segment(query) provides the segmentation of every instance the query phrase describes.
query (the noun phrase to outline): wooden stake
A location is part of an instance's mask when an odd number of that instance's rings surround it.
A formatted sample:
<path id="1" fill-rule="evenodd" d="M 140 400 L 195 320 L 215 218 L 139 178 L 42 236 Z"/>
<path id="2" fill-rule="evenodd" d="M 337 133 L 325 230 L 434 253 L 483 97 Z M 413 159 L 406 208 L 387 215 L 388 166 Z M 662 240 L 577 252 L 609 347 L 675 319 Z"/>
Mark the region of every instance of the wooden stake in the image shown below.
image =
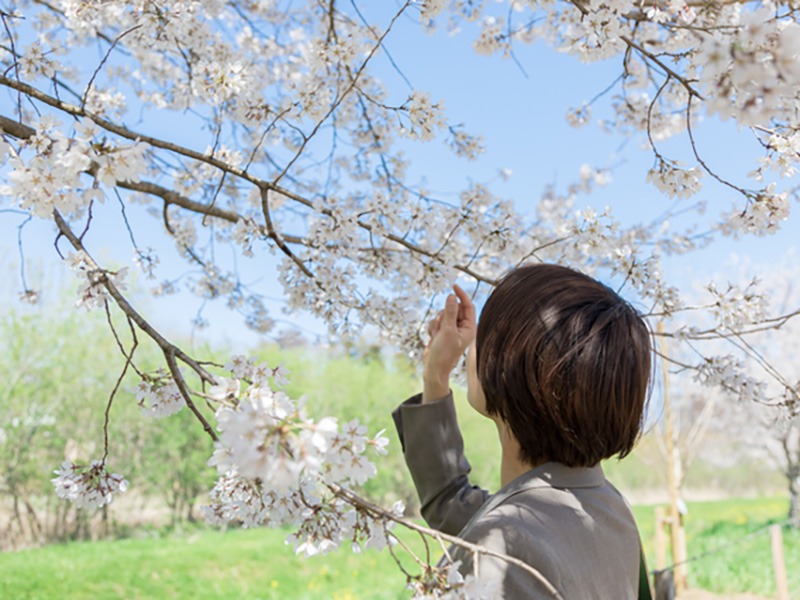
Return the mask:
<path id="1" fill-rule="evenodd" d="M 665 358 L 667 354 L 665 331 L 663 322 L 658 323 L 658 332 L 661 336 L 663 395 L 665 426 L 665 438 L 667 454 L 668 483 L 670 502 L 670 526 L 673 563 L 677 565 L 674 570 L 675 591 L 679 596 L 687 586 L 687 568 L 684 562 L 687 558 L 685 534 L 683 530 L 682 515 L 678 509 L 679 492 L 678 487 L 678 472 L 679 466 L 677 458 L 670 402 L 668 368 Z"/>
<path id="2" fill-rule="evenodd" d="M 773 564 L 775 576 L 777 595 L 777 600 L 790 600 L 787 575 L 783 552 L 783 544 L 781 527 L 777 525 L 770 526 L 770 532 Z"/>

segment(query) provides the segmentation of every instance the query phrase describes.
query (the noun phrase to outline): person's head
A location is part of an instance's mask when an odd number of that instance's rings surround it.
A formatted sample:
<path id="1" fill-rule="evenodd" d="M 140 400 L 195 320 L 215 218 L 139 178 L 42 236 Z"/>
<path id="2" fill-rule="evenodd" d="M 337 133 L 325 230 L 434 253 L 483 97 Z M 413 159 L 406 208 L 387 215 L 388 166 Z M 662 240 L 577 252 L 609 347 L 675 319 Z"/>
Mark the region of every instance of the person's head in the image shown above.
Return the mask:
<path id="1" fill-rule="evenodd" d="M 521 459 L 532 464 L 553 461 L 572 466 L 591 466 L 618 453 L 622 458 L 631 451 L 639 436 L 648 395 L 651 366 L 650 331 L 635 309 L 608 287 L 577 271 L 557 265 L 538 264 L 515 269 L 503 277 L 486 302 L 479 321 L 475 343 L 468 357 L 470 402 L 480 411 L 504 422 L 521 446 Z"/>

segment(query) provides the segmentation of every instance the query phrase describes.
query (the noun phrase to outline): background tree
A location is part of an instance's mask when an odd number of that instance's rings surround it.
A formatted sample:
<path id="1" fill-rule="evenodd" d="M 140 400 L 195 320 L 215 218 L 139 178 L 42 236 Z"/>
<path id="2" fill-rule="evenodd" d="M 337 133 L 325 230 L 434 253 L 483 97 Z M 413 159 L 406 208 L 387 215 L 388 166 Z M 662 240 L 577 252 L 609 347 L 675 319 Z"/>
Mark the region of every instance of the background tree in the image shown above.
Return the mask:
<path id="1" fill-rule="evenodd" d="M 790 500 L 788 517 L 795 528 L 800 524 L 800 423 L 796 411 L 775 411 L 773 406 L 761 399 L 757 402 L 735 402 L 728 390 L 720 390 L 721 398 L 711 397 L 698 386 L 697 382 L 690 382 L 691 397 L 704 394 L 704 402 L 714 402 L 708 409 L 715 416 L 708 423 L 708 427 L 714 435 L 717 455 L 743 459 L 755 457 L 772 464 L 783 475 Z M 793 381 L 798 377 L 798 368 L 794 358 L 799 349 L 800 332 L 797 320 L 789 318 L 776 323 L 776 327 L 766 327 L 749 336 L 742 336 L 733 331 L 726 339 L 725 345 L 730 348 L 744 348 L 749 357 L 749 369 L 772 372 L 774 376 L 767 384 L 772 388 L 765 396 L 780 393 L 786 382 Z M 739 267 L 741 278 L 752 277 L 750 288 L 762 287 L 770 290 L 778 312 L 788 313 L 798 302 L 797 280 L 800 275 L 794 254 L 790 253 L 768 270 L 746 262 Z M 753 272 L 759 273 L 758 277 L 751 276 Z"/>
<path id="2" fill-rule="evenodd" d="M 4 383 L 0 400 L 0 458 L 2 462 L 0 495 L 9 500 L 11 517 L 4 526 L 3 547 L 13 547 L 25 542 L 88 536 L 86 513 L 69 504 L 54 502 L 51 496 L 53 468 L 65 459 L 86 461 L 97 453 L 97 431 L 102 432 L 104 410 L 109 387 L 113 382 L 113 367 L 109 364 L 113 349 L 110 344 L 98 344 L 106 335 L 104 324 L 96 319 L 86 319 L 75 313 L 42 319 L 10 312 L 0 323 L 1 378 Z M 118 427 L 111 429 L 115 452 L 130 452 Z M 92 364 L 98 368 L 86 371 L 85 366 Z M 82 344 L 81 339 L 94 341 Z"/>

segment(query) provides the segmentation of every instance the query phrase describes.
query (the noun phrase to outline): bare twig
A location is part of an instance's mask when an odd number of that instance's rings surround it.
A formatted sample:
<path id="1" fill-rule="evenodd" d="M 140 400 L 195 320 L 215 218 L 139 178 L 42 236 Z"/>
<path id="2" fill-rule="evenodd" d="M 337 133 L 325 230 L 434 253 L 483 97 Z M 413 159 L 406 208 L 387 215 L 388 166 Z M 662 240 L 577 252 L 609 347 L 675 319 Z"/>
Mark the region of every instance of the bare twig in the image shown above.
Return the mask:
<path id="1" fill-rule="evenodd" d="M 90 78 L 85 89 L 81 99 L 81 108 L 84 109 L 90 92 L 96 78 L 103 66 L 120 40 L 130 33 L 142 27 L 142 25 L 138 24 L 125 31 L 116 38 L 113 41 Z"/>
<path id="2" fill-rule="evenodd" d="M 138 346 L 138 341 L 134 335 L 132 348 L 126 353 L 122 348 L 122 353 L 126 360 L 123 368 L 109 396 L 108 402 L 105 410 L 103 430 L 104 440 L 104 454 L 101 462 L 104 464 L 108 456 L 109 447 L 108 438 L 108 428 L 110 416 L 110 410 L 117 392 L 126 374 L 128 369 L 132 364 L 134 354 Z M 108 302 L 104 300 L 104 306 L 109 324 L 113 328 L 110 312 L 108 306 Z M 116 336 L 116 332 L 113 334 Z"/>

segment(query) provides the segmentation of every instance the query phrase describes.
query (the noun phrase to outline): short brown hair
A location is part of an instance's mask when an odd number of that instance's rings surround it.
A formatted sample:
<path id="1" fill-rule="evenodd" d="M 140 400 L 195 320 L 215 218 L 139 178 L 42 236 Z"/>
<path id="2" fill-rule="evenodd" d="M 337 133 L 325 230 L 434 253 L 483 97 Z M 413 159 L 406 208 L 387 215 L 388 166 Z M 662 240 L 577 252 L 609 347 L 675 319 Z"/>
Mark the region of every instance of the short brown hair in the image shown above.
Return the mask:
<path id="1" fill-rule="evenodd" d="M 481 313 L 476 340 L 477 374 L 486 398 L 487 412 L 505 420 L 521 447 L 521 458 L 528 462 L 554 461 L 570 466 L 593 466 L 601 460 L 619 454 L 621 459 L 632 450 L 641 432 L 648 395 L 651 366 L 650 331 L 639 313 L 615 292 L 587 275 L 563 266 L 548 264 L 536 264 L 515 269 L 504 276 L 488 299 Z"/>

